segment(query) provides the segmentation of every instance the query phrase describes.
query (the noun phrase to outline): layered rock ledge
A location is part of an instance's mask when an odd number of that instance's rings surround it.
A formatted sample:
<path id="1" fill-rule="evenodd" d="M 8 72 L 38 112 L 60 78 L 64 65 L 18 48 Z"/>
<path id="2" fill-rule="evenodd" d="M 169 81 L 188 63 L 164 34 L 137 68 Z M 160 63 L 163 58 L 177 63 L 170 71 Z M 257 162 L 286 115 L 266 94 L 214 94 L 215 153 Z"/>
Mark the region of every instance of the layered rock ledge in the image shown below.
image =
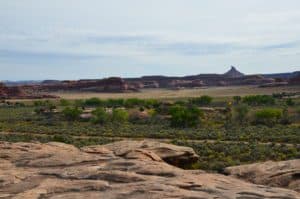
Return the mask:
<path id="1" fill-rule="evenodd" d="M 268 186 L 288 188 L 300 192 L 300 161 L 299 159 L 293 160 L 277 162 L 270 161 L 262 163 L 258 163 L 247 165 L 229 167 L 225 169 L 225 173 L 238 178 L 243 179 L 256 184 L 268 185 Z"/>
<path id="2" fill-rule="evenodd" d="M 194 161 L 197 157 L 193 150 L 189 148 L 154 142 L 142 141 L 123 141 L 101 146 L 90 146 L 79 149 L 70 145 L 59 143 L 14 143 L 0 142 L 0 198 L 61 199 L 83 199 L 87 198 L 124 199 L 128 198 L 137 199 L 163 199 L 179 198 L 190 199 L 229 199 L 233 198 L 242 199 L 300 199 L 300 193 L 287 189 L 254 184 L 231 177 L 218 174 L 211 174 L 200 171 L 183 170 L 175 166 L 185 164 L 189 161 Z"/>

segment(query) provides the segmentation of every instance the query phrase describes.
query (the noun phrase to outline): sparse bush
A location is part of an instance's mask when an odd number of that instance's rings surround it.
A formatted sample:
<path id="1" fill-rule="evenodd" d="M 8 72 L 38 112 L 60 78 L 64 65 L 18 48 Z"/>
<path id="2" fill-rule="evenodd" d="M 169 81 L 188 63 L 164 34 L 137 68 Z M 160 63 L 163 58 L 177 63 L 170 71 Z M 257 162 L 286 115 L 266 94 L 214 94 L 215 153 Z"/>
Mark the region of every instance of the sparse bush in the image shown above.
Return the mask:
<path id="1" fill-rule="evenodd" d="M 136 110 L 133 110 L 129 112 L 129 121 L 133 123 L 143 123 L 147 122 L 150 118 L 149 114 L 146 112 L 142 112 L 139 110 L 140 111 Z"/>
<path id="2" fill-rule="evenodd" d="M 234 96 L 233 99 L 235 104 L 239 104 L 241 102 L 242 98 L 241 96 Z"/>
<path id="3" fill-rule="evenodd" d="M 201 106 L 205 106 L 210 105 L 213 99 L 212 97 L 206 95 L 196 98 L 194 98 L 190 99 L 190 103 Z"/>
<path id="4" fill-rule="evenodd" d="M 34 111 L 35 113 L 39 114 L 48 113 L 52 113 L 55 108 L 56 110 L 56 107 L 51 101 L 47 100 L 45 101 L 35 101 L 34 104 L 36 107 Z"/>
<path id="5" fill-rule="evenodd" d="M 237 106 L 234 108 L 235 114 L 236 112 L 235 119 L 241 124 L 245 123 L 246 118 L 249 111 L 249 107 L 247 105 L 243 104 Z"/>
<path id="6" fill-rule="evenodd" d="M 273 93 L 272 96 L 273 98 L 282 99 L 285 95 L 285 93 Z"/>
<path id="7" fill-rule="evenodd" d="M 112 121 L 115 122 L 119 123 L 123 123 L 127 121 L 128 121 L 128 113 L 127 111 L 122 109 L 116 108 L 117 109 L 113 109 L 112 116 Z"/>
<path id="8" fill-rule="evenodd" d="M 286 105 L 289 106 L 294 106 L 295 104 L 295 103 L 292 98 L 288 98 L 286 101 Z"/>
<path id="9" fill-rule="evenodd" d="M 92 121 L 94 123 L 104 124 L 108 122 L 110 119 L 110 115 L 106 112 L 104 108 L 100 107 L 97 108 L 97 109 L 92 112 L 93 116 Z"/>
<path id="10" fill-rule="evenodd" d="M 85 100 L 84 104 L 87 106 L 100 106 L 104 104 L 103 101 L 98 98 L 94 98 L 96 97 Z"/>
<path id="11" fill-rule="evenodd" d="M 275 100 L 272 96 L 264 95 L 253 95 L 249 96 L 245 96 L 243 99 L 243 102 L 247 104 L 252 106 L 265 105 L 273 105 L 275 104 Z"/>
<path id="12" fill-rule="evenodd" d="M 34 106 L 43 106 L 44 104 L 44 102 L 40 100 L 35 101 L 33 102 Z"/>
<path id="13" fill-rule="evenodd" d="M 72 137 L 68 135 L 63 134 L 61 135 L 55 135 L 52 137 L 52 141 L 65 143 L 70 144 L 74 142 Z"/>
<path id="14" fill-rule="evenodd" d="M 288 108 L 286 107 L 285 106 L 282 112 L 282 117 L 280 123 L 284 125 L 290 124 L 291 123 L 291 119 L 288 112 Z"/>
<path id="15" fill-rule="evenodd" d="M 282 116 L 282 110 L 279 109 L 267 108 L 255 112 L 255 123 L 258 124 L 262 124 L 266 125 L 271 126 L 277 123 L 278 123 Z"/>
<path id="16" fill-rule="evenodd" d="M 109 99 L 104 102 L 105 106 L 110 107 L 115 107 L 113 108 L 120 107 L 124 106 L 124 99 Z"/>
<path id="17" fill-rule="evenodd" d="M 151 108 L 155 108 L 156 107 L 160 105 L 158 104 L 160 104 L 158 100 L 154 99 L 145 99 L 145 101 L 144 106 L 149 109 Z"/>
<path id="18" fill-rule="evenodd" d="M 145 100 L 136 98 L 131 98 L 127 99 L 124 103 L 124 106 L 128 108 L 132 108 L 136 106 L 141 106 L 145 105 Z"/>
<path id="19" fill-rule="evenodd" d="M 69 100 L 63 99 L 60 100 L 60 105 L 63 106 L 69 106 L 71 104 Z"/>
<path id="20" fill-rule="evenodd" d="M 77 107 L 84 107 L 85 103 L 84 100 L 78 99 L 74 101 L 74 106 Z"/>

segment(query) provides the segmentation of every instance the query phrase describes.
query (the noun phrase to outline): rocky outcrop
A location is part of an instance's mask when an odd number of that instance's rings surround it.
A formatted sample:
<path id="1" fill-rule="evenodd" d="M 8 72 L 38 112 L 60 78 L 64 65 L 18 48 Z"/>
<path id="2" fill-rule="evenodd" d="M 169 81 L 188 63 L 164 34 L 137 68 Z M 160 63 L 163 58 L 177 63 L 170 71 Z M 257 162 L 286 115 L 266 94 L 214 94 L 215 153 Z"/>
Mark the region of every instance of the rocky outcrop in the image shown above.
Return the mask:
<path id="1" fill-rule="evenodd" d="M 25 94 L 21 88 L 19 87 L 13 86 L 15 87 L 9 87 L 5 86 L 2 82 L 0 85 L 0 97 L 3 99 L 12 98 L 16 96 L 20 96 L 21 97 L 25 95 Z"/>
<path id="2" fill-rule="evenodd" d="M 190 148 L 181 147 L 153 142 L 139 141 L 141 142 L 119 142 L 107 145 L 86 147 L 79 149 L 73 146 L 60 143 L 50 143 L 46 144 L 34 143 L 14 143 L 0 142 L 0 198 L 61 199 L 100 198 L 111 199 L 120 198 L 124 199 L 129 198 L 135 199 L 146 198 L 159 199 L 163 198 L 215 199 L 229 199 L 233 198 L 242 199 L 296 199 L 300 198 L 299 193 L 291 190 L 253 184 L 231 177 L 215 174 L 210 174 L 200 171 L 183 170 L 167 163 L 163 160 L 171 158 L 173 160 L 192 159 L 196 156 Z"/>
<path id="3" fill-rule="evenodd" d="M 231 66 L 231 69 L 223 75 L 227 76 L 225 77 L 235 78 L 239 77 L 243 77 L 244 75 L 244 74 L 240 72 L 233 66 Z"/>
<path id="4" fill-rule="evenodd" d="M 169 87 L 174 88 L 194 88 L 201 87 L 205 85 L 203 82 L 204 81 L 198 80 L 174 80 L 169 83 Z"/>
<path id="5" fill-rule="evenodd" d="M 35 89 L 30 89 L 29 93 L 26 88 L 29 86 L 7 86 L 2 83 L 0 83 L 0 98 L 3 99 L 33 99 L 52 98 L 56 98 L 56 96 L 44 94 L 36 93 L 32 93 L 31 91 Z M 30 85 L 29 87 L 31 87 Z"/>
<path id="6" fill-rule="evenodd" d="M 110 144 L 109 144 L 105 146 L 106 148 L 111 150 L 112 151 L 118 156 L 125 156 L 135 151 L 145 150 L 146 151 L 150 151 L 155 154 L 159 156 L 161 159 L 170 164 L 179 167 L 183 167 L 186 165 L 195 163 L 198 159 L 198 155 L 191 149 L 192 148 L 179 146 L 163 143 L 151 141 L 129 141 L 131 142 L 125 141 L 122 141 Z"/>
<path id="7" fill-rule="evenodd" d="M 44 83 L 39 85 L 37 89 L 41 91 L 83 91 L 104 92 L 124 92 L 129 90 L 129 86 L 128 85 L 122 78 L 116 77 L 111 77 L 109 78 L 97 80 L 87 80 L 71 81 L 49 82 Z"/>
<path id="8" fill-rule="evenodd" d="M 289 84 L 294 85 L 300 85 L 300 74 L 294 77 L 289 80 Z"/>
<path id="9" fill-rule="evenodd" d="M 225 169 L 225 173 L 229 174 L 229 175 L 243 179 L 256 184 L 266 185 L 271 186 L 278 187 L 282 187 L 292 189 L 300 192 L 300 160 L 294 160 L 278 162 L 269 161 L 264 163 L 260 163 L 231 167 Z"/>

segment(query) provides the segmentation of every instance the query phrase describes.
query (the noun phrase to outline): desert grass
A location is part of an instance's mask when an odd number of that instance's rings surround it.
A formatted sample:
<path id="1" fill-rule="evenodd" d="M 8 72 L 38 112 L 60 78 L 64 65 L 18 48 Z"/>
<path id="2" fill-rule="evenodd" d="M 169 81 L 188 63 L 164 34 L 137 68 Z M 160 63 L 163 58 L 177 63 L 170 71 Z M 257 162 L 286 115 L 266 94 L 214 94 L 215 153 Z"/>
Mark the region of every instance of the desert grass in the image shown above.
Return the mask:
<path id="1" fill-rule="evenodd" d="M 241 96 L 259 94 L 265 94 L 270 95 L 274 93 L 279 93 L 284 92 L 288 93 L 295 92 L 300 92 L 300 86 L 271 87 L 267 88 L 262 88 L 255 86 L 234 86 L 230 87 L 214 87 L 191 89 L 172 90 L 168 89 L 144 89 L 139 92 L 114 93 L 107 93 L 85 92 L 55 92 L 50 94 L 56 95 L 62 98 L 69 99 L 87 99 L 92 97 L 96 97 L 104 99 L 115 98 L 139 98 L 146 99 L 150 98 L 159 99 L 180 99 L 190 97 L 196 97 L 204 95 L 208 95 L 214 97 L 223 98 L 230 97 L 238 95 Z"/>

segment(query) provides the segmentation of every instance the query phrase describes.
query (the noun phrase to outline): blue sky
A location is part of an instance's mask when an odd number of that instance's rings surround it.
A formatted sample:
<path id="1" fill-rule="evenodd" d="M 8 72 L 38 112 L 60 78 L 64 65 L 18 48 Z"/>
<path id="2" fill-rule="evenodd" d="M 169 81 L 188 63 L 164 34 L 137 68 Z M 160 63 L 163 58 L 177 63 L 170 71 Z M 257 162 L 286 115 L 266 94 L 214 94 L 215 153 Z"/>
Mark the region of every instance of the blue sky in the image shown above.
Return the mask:
<path id="1" fill-rule="evenodd" d="M 2 0 L 0 4 L 0 79 L 5 80 L 100 78 L 110 76 L 117 76 L 130 77 L 145 75 L 184 75 L 204 73 L 224 73 L 232 64 L 243 72 L 249 74 L 258 73 L 273 73 L 300 70 L 300 0 L 294 0 L 204 0 L 77 0 L 53 0 L 49 1 L 31 0 Z"/>

